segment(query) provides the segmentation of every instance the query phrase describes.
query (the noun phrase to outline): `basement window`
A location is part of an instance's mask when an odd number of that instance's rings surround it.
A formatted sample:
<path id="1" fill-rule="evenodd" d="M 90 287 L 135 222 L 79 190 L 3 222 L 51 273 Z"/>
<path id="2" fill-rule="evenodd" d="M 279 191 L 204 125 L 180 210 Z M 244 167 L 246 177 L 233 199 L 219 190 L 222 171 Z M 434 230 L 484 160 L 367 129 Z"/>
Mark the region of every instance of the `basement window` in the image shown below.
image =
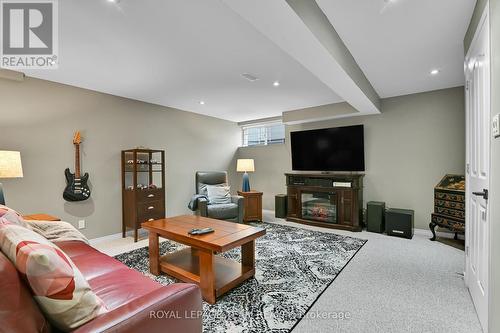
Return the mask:
<path id="1" fill-rule="evenodd" d="M 254 125 L 242 126 L 242 147 L 257 146 L 276 144 L 281 144 L 285 142 L 285 126 L 280 122 L 275 122 L 271 123 L 263 123 Z"/>

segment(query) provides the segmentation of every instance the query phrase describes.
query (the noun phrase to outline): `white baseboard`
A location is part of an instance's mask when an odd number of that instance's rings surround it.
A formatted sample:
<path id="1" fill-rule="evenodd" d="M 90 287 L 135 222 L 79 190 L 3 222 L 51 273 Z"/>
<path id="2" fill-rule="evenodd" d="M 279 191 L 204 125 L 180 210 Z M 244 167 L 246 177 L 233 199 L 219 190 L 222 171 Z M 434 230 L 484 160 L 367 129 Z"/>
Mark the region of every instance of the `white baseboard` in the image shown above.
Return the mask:
<path id="1" fill-rule="evenodd" d="M 107 241 L 118 239 L 123 237 L 121 232 L 119 233 L 113 234 L 105 236 L 94 238 L 89 240 L 90 245 L 93 245 Z M 149 234 L 146 230 L 140 229 L 138 232 L 139 237 L 143 237 Z M 126 234 L 127 237 L 131 235 L 133 231 L 129 230 L 128 230 Z"/>
<path id="2" fill-rule="evenodd" d="M 115 233 L 117 234 L 113 234 L 96 238 L 94 238 L 89 240 L 90 245 L 94 245 L 99 243 L 112 240 L 121 238 L 122 237 L 122 233 Z"/>
<path id="3" fill-rule="evenodd" d="M 113 234 L 101 237 L 95 238 L 89 240 L 90 245 L 93 245 L 107 241 L 118 239 L 122 237 L 122 233 Z M 263 209 L 264 221 L 272 222 L 281 220 L 283 221 L 285 219 L 275 218 L 275 211 Z M 420 235 L 428 237 L 432 237 L 432 232 L 428 229 L 421 229 L 415 228 L 414 231 L 415 235 Z M 455 233 L 450 232 L 446 232 L 436 231 L 436 235 L 439 237 L 448 238 L 453 238 Z M 141 237 L 147 234 L 147 231 L 143 230 L 139 230 L 139 234 Z M 463 236 L 458 236 L 463 238 Z"/>
<path id="4" fill-rule="evenodd" d="M 271 210 L 267 210 L 263 209 L 263 215 L 271 221 L 268 222 L 272 222 L 276 220 L 285 220 L 283 219 L 275 218 L 275 211 Z M 415 228 L 414 230 L 414 234 L 420 235 L 428 237 L 432 237 L 432 233 L 430 229 L 423 229 Z M 436 235 L 439 237 L 448 238 L 452 238 L 454 237 L 454 233 L 450 232 L 448 232 L 436 231 Z"/>

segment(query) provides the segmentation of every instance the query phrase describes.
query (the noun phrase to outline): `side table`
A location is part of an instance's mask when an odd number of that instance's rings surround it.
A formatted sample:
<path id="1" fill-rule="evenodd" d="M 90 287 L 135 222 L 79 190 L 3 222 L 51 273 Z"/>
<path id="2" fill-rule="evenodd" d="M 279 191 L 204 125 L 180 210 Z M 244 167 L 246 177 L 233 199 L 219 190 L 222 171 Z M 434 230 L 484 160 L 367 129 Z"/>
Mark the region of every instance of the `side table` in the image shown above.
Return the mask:
<path id="1" fill-rule="evenodd" d="M 244 215 L 244 219 L 243 219 L 245 223 L 251 221 L 262 221 L 262 200 L 263 192 L 256 191 L 252 190 L 253 191 L 246 192 L 238 191 L 238 195 L 245 197 L 244 204 L 245 211 Z"/>

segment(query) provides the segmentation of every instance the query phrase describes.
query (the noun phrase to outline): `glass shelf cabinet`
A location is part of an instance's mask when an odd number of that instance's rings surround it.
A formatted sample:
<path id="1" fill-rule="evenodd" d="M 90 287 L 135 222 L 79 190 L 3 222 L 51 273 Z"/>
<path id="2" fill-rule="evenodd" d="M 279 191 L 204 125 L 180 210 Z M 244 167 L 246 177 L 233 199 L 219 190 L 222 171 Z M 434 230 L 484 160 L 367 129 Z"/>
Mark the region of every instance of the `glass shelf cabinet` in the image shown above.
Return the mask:
<path id="1" fill-rule="evenodd" d="M 165 153 L 163 150 L 141 149 L 137 148 L 122 151 L 121 156 L 122 182 L 122 236 L 125 237 L 127 229 L 134 229 L 134 241 L 137 242 L 138 236 L 138 232 L 143 222 L 164 218 L 165 216 Z"/>

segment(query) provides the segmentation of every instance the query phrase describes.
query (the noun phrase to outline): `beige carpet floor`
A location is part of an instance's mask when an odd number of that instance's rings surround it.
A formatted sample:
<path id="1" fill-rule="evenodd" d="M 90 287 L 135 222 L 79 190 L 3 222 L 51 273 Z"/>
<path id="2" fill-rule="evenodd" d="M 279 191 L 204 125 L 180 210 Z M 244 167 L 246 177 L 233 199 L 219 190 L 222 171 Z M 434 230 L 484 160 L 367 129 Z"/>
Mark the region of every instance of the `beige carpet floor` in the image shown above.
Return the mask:
<path id="1" fill-rule="evenodd" d="M 402 239 L 368 232 L 353 233 L 330 229 L 312 227 L 286 222 L 266 212 L 264 221 L 353 236 L 369 240 L 366 244 L 318 299 L 294 329 L 293 333 L 330 332 L 385 332 L 395 332 L 478 333 L 482 331 L 469 294 L 463 282 L 464 260 L 464 252 L 458 249 L 442 243 L 429 241 L 426 235 L 418 234 L 411 240 Z M 112 256 L 148 245 L 146 239 L 134 244 L 131 237 L 96 242 L 93 246 Z"/>

